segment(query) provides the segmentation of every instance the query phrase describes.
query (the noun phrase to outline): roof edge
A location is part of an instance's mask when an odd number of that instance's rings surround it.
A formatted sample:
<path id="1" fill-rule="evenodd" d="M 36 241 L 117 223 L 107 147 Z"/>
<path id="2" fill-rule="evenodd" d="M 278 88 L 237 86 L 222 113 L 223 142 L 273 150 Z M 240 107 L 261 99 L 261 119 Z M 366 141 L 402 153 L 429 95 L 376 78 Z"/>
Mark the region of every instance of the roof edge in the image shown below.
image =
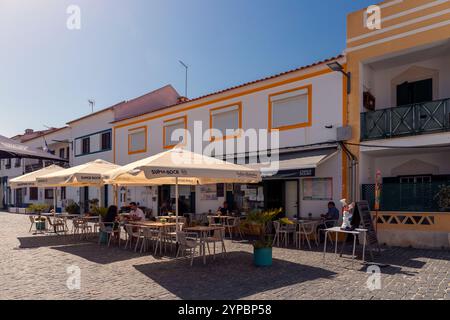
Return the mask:
<path id="1" fill-rule="evenodd" d="M 187 104 L 204 99 L 209 98 L 213 96 L 222 94 L 231 91 L 239 89 L 256 84 L 262 82 L 275 79 L 280 77 L 294 73 L 300 71 L 302 71 L 325 64 L 329 62 L 345 58 L 345 54 L 343 52 L 342 54 L 316 62 L 287 71 L 263 78 L 248 82 L 238 85 L 221 90 L 207 94 L 182 102 L 172 105 L 160 108 L 160 109 L 147 112 L 137 115 L 131 116 L 127 118 L 122 119 L 113 121 L 110 123 L 115 124 L 127 121 L 131 119 L 140 117 L 160 111 L 166 109 Z"/>

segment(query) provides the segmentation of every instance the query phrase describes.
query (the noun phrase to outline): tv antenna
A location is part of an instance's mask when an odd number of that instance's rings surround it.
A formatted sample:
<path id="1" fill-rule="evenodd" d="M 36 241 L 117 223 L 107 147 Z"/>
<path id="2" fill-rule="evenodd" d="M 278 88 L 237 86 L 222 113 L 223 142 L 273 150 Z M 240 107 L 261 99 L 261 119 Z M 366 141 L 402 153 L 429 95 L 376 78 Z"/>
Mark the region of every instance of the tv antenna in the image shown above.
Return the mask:
<path id="1" fill-rule="evenodd" d="M 91 111 L 93 114 L 95 105 L 95 100 L 91 99 L 89 99 L 88 102 L 91 108 Z"/>
<path id="2" fill-rule="evenodd" d="M 187 99 L 188 91 L 188 68 L 189 68 L 183 61 L 179 60 L 179 62 L 185 69 L 185 96 Z"/>

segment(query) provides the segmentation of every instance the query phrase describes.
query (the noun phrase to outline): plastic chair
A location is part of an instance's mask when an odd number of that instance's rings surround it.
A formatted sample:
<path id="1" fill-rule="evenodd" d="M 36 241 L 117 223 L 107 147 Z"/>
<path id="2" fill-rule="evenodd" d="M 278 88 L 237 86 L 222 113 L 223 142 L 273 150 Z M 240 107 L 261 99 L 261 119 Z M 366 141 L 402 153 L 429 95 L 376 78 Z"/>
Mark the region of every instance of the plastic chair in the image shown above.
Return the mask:
<path id="1" fill-rule="evenodd" d="M 316 230 L 317 224 L 314 222 L 301 222 L 297 224 L 298 228 L 296 231 L 296 237 L 295 237 L 297 248 L 301 249 L 302 238 L 306 240 L 310 250 L 312 250 L 309 237 L 314 234 L 314 239 L 317 247 L 318 245 L 318 239 Z"/>
<path id="2" fill-rule="evenodd" d="M 278 221 L 274 221 L 273 223 L 275 230 L 275 236 L 273 242 L 274 246 L 276 242 L 278 247 L 279 246 L 281 240 L 281 243 L 285 245 L 287 248 L 289 241 L 289 235 L 291 234 L 295 234 L 295 225 L 283 225 Z"/>
<path id="3" fill-rule="evenodd" d="M 30 233 L 32 230 L 33 226 L 35 226 L 36 222 L 35 217 L 30 215 L 29 218 L 31 225 L 29 231 Z"/>
<path id="4" fill-rule="evenodd" d="M 200 242 L 198 240 L 198 235 L 194 233 L 189 233 L 189 234 L 182 231 L 178 231 L 177 234 L 178 241 L 179 245 L 176 256 L 177 260 L 178 259 L 181 253 L 186 253 L 184 252 L 189 251 L 190 256 L 191 260 L 190 264 L 192 268 L 192 266 L 196 251 L 196 248 L 200 246 Z"/>
<path id="5" fill-rule="evenodd" d="M 135 250 L 136 252 L 139 241 L 140 238 L 141 240 L 141 234 L 140 230 L 136 232 L 134 231 L 136 228 L 137 227 L 129 224 L 127 224 L 124 226 L 126 234 L 126 238 L 125 249 L 127 249 L 129 243 L 131 248 L 133 243 L 133 239 L 136 239 Z"/>
<path id="6" fill-rule="evenodd" d="M 237 232 L 242 240 L 243 238 L 242 232 L 240 228 L 240 218 L 238 217 L 232 217 L 234 218 L 229 218 L 227 221 L 226 229 L 228 232 L 231 240 L 233 236 L 233 231 Z"/>
<path id="7" fill-rule="evenodd" d="M 208 251 L 209 254 L 211 254 L 209 244 L 212 243 L 213 245 L 213 259 L 215 259 L 216 249 L 216 243 L 220 243 L 221 245 L 222 255 L 226 253 L 226 249 L 224 240 L 225 236 L 225 229 L 215 229 L 212 236 L 206 238 L 205 241 Z"/>
<path id="8" fill-rule="evenodd" d="M 115 230 L 114 229 L 115 222 L 100 222 L 99 225 L 100 229 L 100 233 L 104 233 L 107 234 L 107 238 L 108 246 L 109 247 L 114 234 L 118 234 L 118 244 L 120 248 L 120 228 Z M 101 241 L 101 237 L 99 237 L 99 245 Z"/>

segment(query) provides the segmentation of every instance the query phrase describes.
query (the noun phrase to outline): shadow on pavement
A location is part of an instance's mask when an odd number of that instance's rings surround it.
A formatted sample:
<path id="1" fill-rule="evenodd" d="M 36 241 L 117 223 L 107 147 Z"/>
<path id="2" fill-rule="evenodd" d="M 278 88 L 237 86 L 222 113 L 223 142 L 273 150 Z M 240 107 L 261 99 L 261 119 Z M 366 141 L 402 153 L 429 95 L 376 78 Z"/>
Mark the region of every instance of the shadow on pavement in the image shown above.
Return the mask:
<path id="1" fill-rule="evenodd" d="M 193 267 L 190 267 L 190 259 L 173 260 L 166 262 L 138 265 L 133 266 L 139 271 L 169 291 L 182 299 L 188 299 L 195 300 L 200 299 L 215 300 L 224 299 L 231 300 L 243 298 L 257 293 L 284 288 L 299 283 L 326 278 L 332 278 L 336 273 L 323 269 L 276 259 L 273 260 L 273 266 L 269 268 L 256 268 L 253 264 L 253 254 L 245 252 L 230 252 L 224 257 L 217 256 L 214 261 L 208 256 L 207 264 L 203 265 L 201 257 L 195 258 Z"/>

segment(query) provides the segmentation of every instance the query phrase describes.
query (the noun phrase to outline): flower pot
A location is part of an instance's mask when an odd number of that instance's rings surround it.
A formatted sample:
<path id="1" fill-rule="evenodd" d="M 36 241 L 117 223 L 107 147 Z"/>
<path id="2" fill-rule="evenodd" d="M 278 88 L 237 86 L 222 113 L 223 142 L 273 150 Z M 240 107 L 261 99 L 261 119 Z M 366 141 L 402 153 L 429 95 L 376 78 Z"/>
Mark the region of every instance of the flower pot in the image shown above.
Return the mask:
<path id="1" fill-rule="evenodd" d="M 99 242 L 101 243 L 99 244 L 107 244 L 108 240 L 108 234 L 105 232 L 100 232 L 99 236 L 100 238 Z"/>
<path id="2" fill-rule="evenodd" d="M 36 221 L 36 230 L 40 231 L 44 231 L 45 229 L 45 221 Z"/>
<path id="3" fill-rule="evenodd" d="M 254 262 L 255 266 L 260 267 L 267 267 L 272 265 L 272 248 L 254 248 Z"/>

